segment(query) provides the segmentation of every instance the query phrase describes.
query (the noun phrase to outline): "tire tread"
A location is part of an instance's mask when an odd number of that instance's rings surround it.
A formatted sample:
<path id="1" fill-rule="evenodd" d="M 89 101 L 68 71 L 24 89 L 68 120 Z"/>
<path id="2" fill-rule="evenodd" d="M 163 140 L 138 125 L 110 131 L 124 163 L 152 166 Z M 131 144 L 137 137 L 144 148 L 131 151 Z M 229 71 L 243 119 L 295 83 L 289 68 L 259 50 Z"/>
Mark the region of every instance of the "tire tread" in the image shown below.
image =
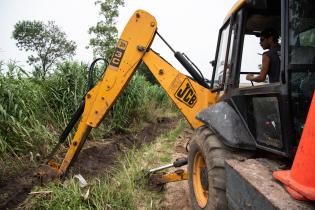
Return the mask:
<path id="1" fill-rule="evenodd" d="M 189 169 L 189 174 L 192 174 L 193 168 L 192 164 L 194 160 L 194 155 L 200 150 L 205 158 L 208 171 L 209 192 L 209 196 L 208 202 L 204 210 L 224 210 L 228 208 L 227 204 L 225 187 L 225 170 L 224 163 L 225 159 L 229 159 L 232 155 L 228 148 L 217 138 L 213 131 L 212 131 L 206 126 L 202 126 L 196 130 L 194 134 L 190 143 L 190 149 L 188 157 Z M 189 179 L 190 197 L 193 209 L 201 210 L 196 200 L 194 193 L 192 179 Z"/>

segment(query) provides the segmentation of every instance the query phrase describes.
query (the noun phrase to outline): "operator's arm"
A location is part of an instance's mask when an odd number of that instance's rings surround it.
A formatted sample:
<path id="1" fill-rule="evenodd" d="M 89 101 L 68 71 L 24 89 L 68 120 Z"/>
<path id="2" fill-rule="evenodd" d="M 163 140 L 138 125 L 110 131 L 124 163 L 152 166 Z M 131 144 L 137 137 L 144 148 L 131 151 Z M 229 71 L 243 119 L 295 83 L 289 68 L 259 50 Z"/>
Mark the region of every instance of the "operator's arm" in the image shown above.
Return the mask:
<path id="1" fill-rule="evenodd" d="M 254 74 L 248 74 L 246 77 L 247 80 L 255 82 L 262 82 L 266 80 L 266 77 L 269 70 L 270 62 L 270 58 L 265 54 L 263 54 L 262 59 L 262 68 L 259 75 L 257 76 L 252 75 Z"/>

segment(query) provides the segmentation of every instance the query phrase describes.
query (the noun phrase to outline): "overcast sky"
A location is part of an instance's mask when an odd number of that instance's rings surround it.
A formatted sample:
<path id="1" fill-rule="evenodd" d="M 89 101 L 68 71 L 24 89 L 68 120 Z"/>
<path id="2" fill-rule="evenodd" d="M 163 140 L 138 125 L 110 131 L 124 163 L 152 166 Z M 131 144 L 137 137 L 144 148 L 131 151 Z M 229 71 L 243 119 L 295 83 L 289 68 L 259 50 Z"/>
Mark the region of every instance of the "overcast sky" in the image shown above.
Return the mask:
<path id="1" fill-rule="evenodd" d="M 212 68 L 208 62 L 214 59 L 218 31 L 221 26 L 226 15 L 236 1 L 229 0 L 211 1 L 201 0 L 126 0 L 125 7 L 120 8 L 120 15 L 116 22 L 120 33 L 135 9 L 143 9 L 149 12 L 156 17 L 158 24 L 158 30 L 164 37 L 176 50 L 184 52 L 195 62 L 208 78 L 210 77 Z M 11 36 L 13 30 L 14 24 L 20 20 L 39 20 L 47 22 L 49 20 L 54 21 L 67 34 L 68 38 L 76 42 L 78 46 L 76 52 L 75 60 L 84 61 L 90 63 L 92 62 L 92 51 L 85 49 L 89 42 L 90 36 L 87 32 L 89 27 L 93 26 L 102 18 L 98 15 L 100 10 L 98 6 L 94 4 L 94 0 L 1 0 L 0 9 L 0 59 L 7 61 L 11 59 L 16 61 L 26 69 L 31 69 L 25 62 L 27 59 L 27 54 L 23 51 L 18 50 Z M 157 38 L 153 43 L 152 48 L 157 51 L 177 68 L 183 69 L 176 61 L 167 47 Z"/>

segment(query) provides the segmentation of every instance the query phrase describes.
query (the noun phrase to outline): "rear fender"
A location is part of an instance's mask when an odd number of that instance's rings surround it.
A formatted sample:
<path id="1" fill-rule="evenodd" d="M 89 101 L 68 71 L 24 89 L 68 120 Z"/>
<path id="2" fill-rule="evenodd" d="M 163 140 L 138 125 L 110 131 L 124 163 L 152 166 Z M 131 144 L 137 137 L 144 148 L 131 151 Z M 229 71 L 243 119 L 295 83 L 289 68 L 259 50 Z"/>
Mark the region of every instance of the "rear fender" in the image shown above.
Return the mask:
<path id="1" fill-rule="evenodd" d="M 235 110 L 226 102 L 219 102 L 214 105 L 207 108 L 202 111 L 197 115 L 197 119 L 203 122 L 217 134 L 222 140 L 224 144 L 231 147 L 244 149 L 251 150 L 256 150 L 256 145 L 255 141 L 249 132 L 247 127 L 244 124 L 242 120 Z"/>

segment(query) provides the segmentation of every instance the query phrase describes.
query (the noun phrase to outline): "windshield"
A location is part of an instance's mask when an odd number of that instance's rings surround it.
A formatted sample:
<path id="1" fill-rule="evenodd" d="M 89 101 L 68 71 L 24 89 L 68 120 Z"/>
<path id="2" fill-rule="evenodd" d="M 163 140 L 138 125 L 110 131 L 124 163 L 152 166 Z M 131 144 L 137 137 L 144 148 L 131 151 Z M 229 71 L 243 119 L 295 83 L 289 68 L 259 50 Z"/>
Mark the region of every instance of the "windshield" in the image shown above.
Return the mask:
<path id="1" fill-rule="evenodd" d="M 216 64 L 215 72 L 214 83 L 213 87 L 215 88 L 222 84 L 223 75 L 225 60 L 226 53 L 227 47 L 228 42 L 229 32 L 230 25 L 228 25 L 222 30 L 221 34 L 221 38 L 220 43 Z"/>

